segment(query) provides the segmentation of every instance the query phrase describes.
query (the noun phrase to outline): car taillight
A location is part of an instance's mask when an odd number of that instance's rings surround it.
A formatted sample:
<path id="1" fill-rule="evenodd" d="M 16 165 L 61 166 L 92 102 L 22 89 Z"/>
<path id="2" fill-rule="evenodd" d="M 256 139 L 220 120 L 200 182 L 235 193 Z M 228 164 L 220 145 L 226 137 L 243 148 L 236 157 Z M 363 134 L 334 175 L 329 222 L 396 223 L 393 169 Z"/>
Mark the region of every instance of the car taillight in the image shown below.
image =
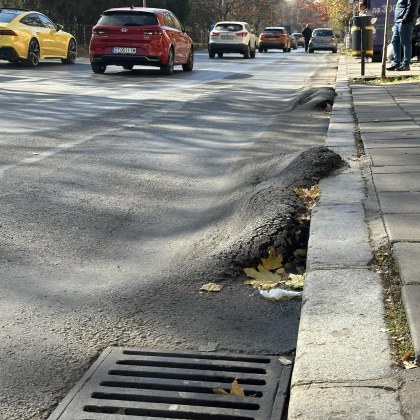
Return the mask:
<path id="1" fill-rule="evenodd" d="M 106 34 L 107 32 L 107 30 L 102 28 L 93 28 L 92 32 L 94 33 L 92 34 L 100 34 L 98 35 Z"/>
<path id="2" fill-rule="evenodd" d="M 213 31 L 209 34 L 212 36 L 219 36 L 220 34 L 220 32 Z"/>
<path id="3" fill-rule="evenodd" d="M 240 32 L 236 32 L 236 36 L 243 37 L 245 37 L 249 34 L 246 32 L 242 31 Z"/>
<path id="4" fill-rule="evenodd" d="M 11 36 L 17 36 L 17 34 L 12 30 L 0 30 L 0 35 Z"/>
<path id="5" fill-rule="evenodd" d="M 144 35 L 149 35 L 160 36 L 162 35 L 162 31 L 160 30 L 145 30 L 143 31 Z"/>

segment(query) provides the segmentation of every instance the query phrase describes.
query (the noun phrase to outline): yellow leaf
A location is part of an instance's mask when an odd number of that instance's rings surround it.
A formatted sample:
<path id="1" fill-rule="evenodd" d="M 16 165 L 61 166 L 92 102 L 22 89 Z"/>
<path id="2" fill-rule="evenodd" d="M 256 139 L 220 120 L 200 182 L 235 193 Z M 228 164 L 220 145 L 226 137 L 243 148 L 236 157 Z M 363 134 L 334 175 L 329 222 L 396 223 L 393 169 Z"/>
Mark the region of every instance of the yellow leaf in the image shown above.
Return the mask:
<path id="1" fill-rule="evenodd" d="M 282 279 L 280 275 L 276 273 L 272 273 L 272 272 L 266 269 L 261 265 L 258 266 L 258 271 L 252 268 L 248 268 L 244 269 L 244 271 L 247 275 L 248 277 L 253 278 L 260 281 L 267 282 L 280 282 Z"/>
<path id="2" fill-rule="evenodd" d="M 255 280 L 250 280 L 243 283 L 246 285 L 250 285 L 254 287 L 261 287 L 261 289 L 266 290 L 272 289 L 273 288 L 277 286 L 281 282 L 277 281 Z"/>
<path id="3" fill-rule="evenodd" d="M 232 384 L 232 389 L 231 387 L 230 395 L 238 397 L 245 397 L 245 394 L 243 389 L 238 383 L 237 379 L 235 379 Z"/>
<path id="4" fill-rule="evenodd" d="M 305 274 L 301 275 L 290 274 L 289 276 L 289 280 L 287 281 L 286 281 L 285 285 L 294 289 L 302 289 L 304 286 L 305 279 L 306 275 Z"/>
<path id="5" fill-rule="evenodd" d="M 200 291 L 215 292 L 219 292 L 222 290 L 222 286 L 219 285 L 215 283 L 206 283 L 208 284 L 204 284 L 200 289 Z"/>
<path id="6" fill-rule="evenodd" d="M 220 388 L 214 388 L 212 389 L 213 393 L 221 395 L 229 395 L 229 393 L 225 390 L 224 389 L 219 387 Z"/>
<path id="7" fill-rule="evenodd" d="M 261 258 L 262 266 L 268 270 L 275 270 L 282 267 L 282 261 L 283 259 L 281 255 L 277 256 L 275 251 L 272 247 L 270 250 L 269 248 L 269 255 L 267 259 L 263 258 Z"/>

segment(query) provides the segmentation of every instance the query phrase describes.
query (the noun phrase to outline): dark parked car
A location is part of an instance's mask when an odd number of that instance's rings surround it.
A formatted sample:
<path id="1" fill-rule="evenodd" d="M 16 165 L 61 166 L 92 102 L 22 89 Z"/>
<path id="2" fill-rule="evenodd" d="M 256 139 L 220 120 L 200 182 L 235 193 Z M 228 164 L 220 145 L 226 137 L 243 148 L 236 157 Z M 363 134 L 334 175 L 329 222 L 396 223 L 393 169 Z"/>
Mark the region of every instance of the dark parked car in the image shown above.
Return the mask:
<path id="1" fill-rule="evenodd" d="M 125 69 L 132 70 L 135 65 L 144 65 L 160 67 L 162 73 L 168 75 L 173 73 L 175 65 L 182 65 L 183 71 L 192 71 L 194 62 L 194 49 L 192 40 L 186 33 L 179 21 L 172 12 L 164 9 L 135 7 L 131 7 L 110 9 L 104 12 L 93 30 L 89 51 L 92 70 L 96 73 L 104 73 L 107 66 L 112 65 L 121 66 Z"/>

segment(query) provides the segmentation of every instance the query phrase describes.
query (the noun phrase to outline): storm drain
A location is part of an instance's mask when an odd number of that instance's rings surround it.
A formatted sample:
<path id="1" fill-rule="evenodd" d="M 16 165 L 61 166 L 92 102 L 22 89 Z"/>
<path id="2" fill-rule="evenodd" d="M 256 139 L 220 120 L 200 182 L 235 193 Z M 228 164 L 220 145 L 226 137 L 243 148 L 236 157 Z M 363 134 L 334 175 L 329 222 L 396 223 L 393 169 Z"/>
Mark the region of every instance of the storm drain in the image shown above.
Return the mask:
<path id="1" fill-rule="evenodd" d="M 111 347 L 107 348 L 49 418 L 49 420 L 97 420 L 162 419 L 233 420 L 247 420 L 280 419 L 285 418 L 285 410 L 292 367 L 282 365 L 277 357 L 265 356 L 232 355 L 226 354 L 159 351 L 145 349 L 123 348 Z M 230 393 L 232 383 L 235 379 L 244 391 L 245 397 L 239 397 L 214 393 L 214 388 L 221 388 Z"/>

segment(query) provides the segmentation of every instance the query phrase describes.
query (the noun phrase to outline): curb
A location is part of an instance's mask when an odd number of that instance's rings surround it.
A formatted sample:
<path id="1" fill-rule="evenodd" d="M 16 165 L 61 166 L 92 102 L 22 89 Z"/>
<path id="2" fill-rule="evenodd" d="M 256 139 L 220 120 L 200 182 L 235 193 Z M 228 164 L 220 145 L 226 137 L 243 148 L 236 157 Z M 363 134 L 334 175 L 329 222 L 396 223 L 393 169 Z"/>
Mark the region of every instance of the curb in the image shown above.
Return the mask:
<path id="1" fill-rule="evenodd" d="M 393 377 L 391 356 L 386 329 L 382 299 L 382 283 L 380 275 L 368 269 L 372 256 L 364 209 L 365 187 L 359 160 L 355 158 L 356 152 L 354 133 L 355 129 L 351 105 L 352 97 L 349 88 L 345 57 L 340 57 L 336 86 L 337 96 L 333 108 L 326 142 L 326 146 L 340 155 L 348 165 L 340 173 L 320 181 L 321 198 L 312 216 L 308 249 L 307 270 L 308 274 L 303 294 L 303 302 L 289 408 L 289 419 L 324 419 L 328 418 L 351 419 L 371 418 L 392 420 L 403 419 L 398 396 L 398 382 Z"/>

